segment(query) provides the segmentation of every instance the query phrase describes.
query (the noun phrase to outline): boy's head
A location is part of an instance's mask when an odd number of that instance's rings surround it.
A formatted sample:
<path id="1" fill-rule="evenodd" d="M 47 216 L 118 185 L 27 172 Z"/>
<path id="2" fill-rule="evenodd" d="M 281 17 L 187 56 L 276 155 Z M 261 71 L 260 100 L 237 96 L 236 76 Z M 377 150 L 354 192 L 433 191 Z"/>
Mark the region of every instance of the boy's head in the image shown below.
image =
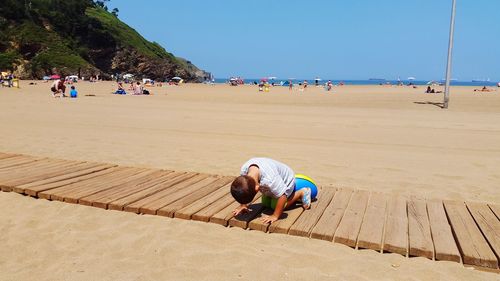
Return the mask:
<path id="1" fill-rule="evenodd" d="M 74 90 L 75 90 L 75 86 L 71 86 L 71 89 Z"/>
<path id="2" fill-rule="evenodd" d="M 237 202 L 241 204 L 247 204 L 251 202 L 254 198 L 257 192 L 255 187 L 256 183 L 254 179 L 249 176 L 245 175 L 244 176 L 240 176 L 235 179 L 231 185 L 231 193 Z"/>

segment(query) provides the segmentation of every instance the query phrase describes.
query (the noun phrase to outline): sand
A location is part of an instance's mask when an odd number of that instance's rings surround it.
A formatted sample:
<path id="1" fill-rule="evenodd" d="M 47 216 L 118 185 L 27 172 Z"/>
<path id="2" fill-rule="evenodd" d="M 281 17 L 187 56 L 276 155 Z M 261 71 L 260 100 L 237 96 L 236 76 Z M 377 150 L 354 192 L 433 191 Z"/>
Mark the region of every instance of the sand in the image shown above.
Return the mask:
<path id="1" fill-rule="evenodd" d="M 55 99 L 50 96 L 48 84 L 29 85 L 23 81 L 21 89 L 0 89 L 0 151 L 43 156 L 228 175 L 236 175 L 242 163 L 252 156 L 267 156 L 286 162 L 296 171 L 310 176 L 323 186 L 350 187 L 420 197 L 500 203 L 500 91 L 477 93 L 470 87 L 453 87 L 449 110 L 444 110 L 433 104 L 442 101 L 442 94 L 424 94 L 425 87 L 350 86 L 336 87 L 332 94 L 311 86 L 304 92 L 273 87 L 270 93 L 259 93 L 255 86 L 191 85 L 150 88 L 153 96 L 118 96 L 109 94 L 116 88 L 113 83 L 81 83 L 77 85 L 80 95 L 79 99 Z M 227 228 L 216 225 L 150 216 L 143 216 L 33 199 L 15 194 L 0 193 L 2 244 L 0 251 L 0 280 L 149 280 L 153 279 L 192 280 L 276 279 L 280 280 L 313 279 L 372 280 L 499 280 L 499 274 L 481 272 L 450 262 L 435 262 L 420 258 L 407 259 L 397 255 L 353 250 L 345 246 L 322 241 Z"/>

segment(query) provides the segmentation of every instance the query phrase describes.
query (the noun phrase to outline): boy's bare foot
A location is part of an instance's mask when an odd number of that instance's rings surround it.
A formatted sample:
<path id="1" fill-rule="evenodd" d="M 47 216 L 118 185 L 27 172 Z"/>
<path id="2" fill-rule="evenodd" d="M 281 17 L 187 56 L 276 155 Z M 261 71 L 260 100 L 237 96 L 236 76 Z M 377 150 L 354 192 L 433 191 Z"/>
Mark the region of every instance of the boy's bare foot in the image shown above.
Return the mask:
<path id="1" fill-rule="evenodd" d="M 305 210 L 310 209 L 311 205 L 311 189 L 309 188 L 305 188 L 303 191 L 302 201 L 303 205 L 303 207 Z"/>

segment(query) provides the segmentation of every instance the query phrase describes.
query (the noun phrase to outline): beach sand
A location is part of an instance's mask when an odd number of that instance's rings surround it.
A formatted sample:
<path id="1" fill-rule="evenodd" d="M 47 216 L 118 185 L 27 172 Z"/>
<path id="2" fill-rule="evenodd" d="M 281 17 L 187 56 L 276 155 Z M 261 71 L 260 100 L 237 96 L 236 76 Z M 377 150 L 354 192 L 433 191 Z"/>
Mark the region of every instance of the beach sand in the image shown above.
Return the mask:
<path id="1" fill-rule="evenodd" d="M 322 186 L 347 187 L 426 198 L 435 198 L 500 203 L 500 91 L 477 93 L 470 87 L 453 87 L 449 110 L 443 110 L 434 104 L 442 101 L 442 94 L 424 94 L 425 87 L 352 86 L 336 87 L 332 94 L 311 86 L 304 92 L 283 87 L 272 88 L 270 93 L 258 93 L 256 86 L 189 85 L 149 88 L 153 96 L 112 96 L 116 84 L 108 82 L 95 83 L 81 82 L 77 84 L 79 99 L 55 99 L 50 96 L 49 84 L 28 85 L 24 80 L 21 89 L 0 89 L 0 151 L 41 156 L 227 175 L 237 175 L 240 165 L 252 156 L 268 156 L 287 163 L 298 173 L 308 174 Z M 16 194 L 0 193 L 2 244 L 0 251 L 0 280 L 205 280 L 264 279 L 293 280 L 309 279 L 378 280 L 500 280 L 499 274 L 481 272 L 455 263 L 430 261 L 422 258 L 407 259 L 398 255 L 353 250 L 342 245 L 316 240 L 228 228 L 216 225 L 150 216 L 142 216 L 29 198 Z"/>

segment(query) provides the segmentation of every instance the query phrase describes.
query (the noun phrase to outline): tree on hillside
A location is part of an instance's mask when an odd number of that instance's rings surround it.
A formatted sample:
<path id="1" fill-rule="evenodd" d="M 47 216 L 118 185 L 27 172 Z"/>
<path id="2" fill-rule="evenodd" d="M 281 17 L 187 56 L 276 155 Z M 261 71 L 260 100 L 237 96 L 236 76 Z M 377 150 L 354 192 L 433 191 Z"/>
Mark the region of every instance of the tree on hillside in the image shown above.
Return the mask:
<path id="1" fill-rule="evenodd" d="M 114 8 L 111 13 L 116 17 L 118 17 L 119 9 L 118 8 Z"/>

